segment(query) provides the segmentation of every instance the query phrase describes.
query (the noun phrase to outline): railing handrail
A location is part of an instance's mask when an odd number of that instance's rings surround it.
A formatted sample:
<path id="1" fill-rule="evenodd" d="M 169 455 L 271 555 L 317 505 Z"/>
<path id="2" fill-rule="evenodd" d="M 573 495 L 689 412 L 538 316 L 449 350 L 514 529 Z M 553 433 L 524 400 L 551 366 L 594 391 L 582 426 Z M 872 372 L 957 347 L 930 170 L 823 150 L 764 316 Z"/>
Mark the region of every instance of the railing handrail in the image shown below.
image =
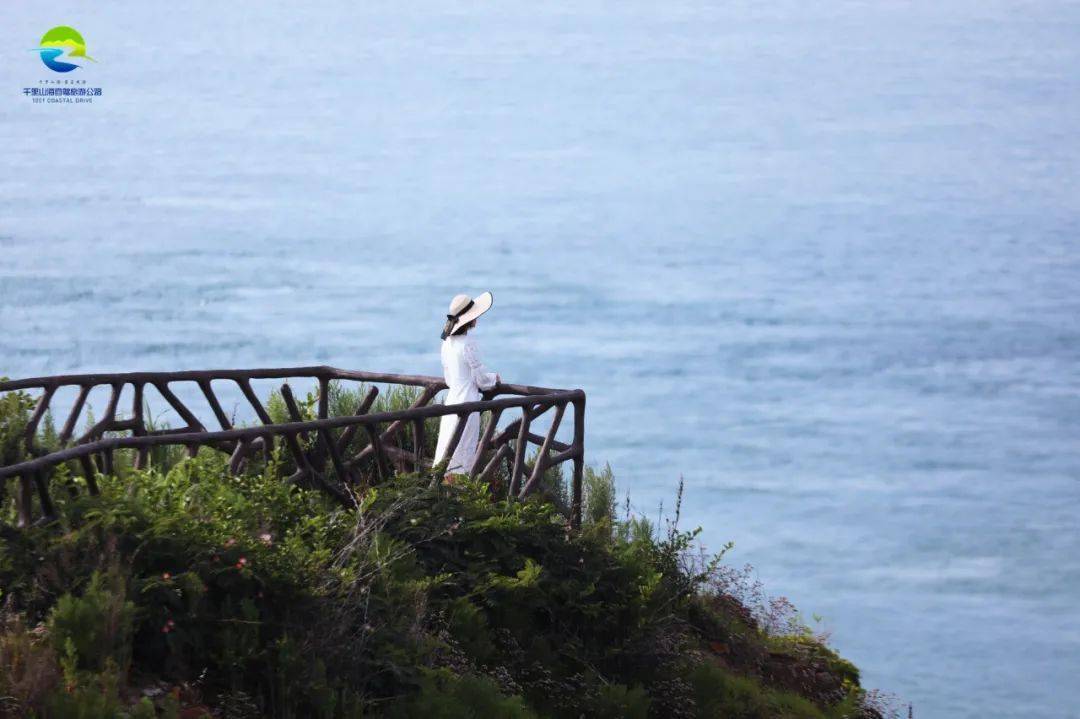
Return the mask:
<path id="1" fill-rule="evenodd" d="M 24 433 L 29 459 L 0 467 L 0 498 L 5 493 L 6 479 L 20 478 L 19 524 L 29 525 L 32 513 L 31 486 L 36 486 L 44 520 L 55 514 L 48 486 L 49 469 L 70 460 L 80 460 L 90 493 L 97 493 L 95 456 L 99 456 L 106 474 L 112 473 L 114 450 L 135 449 L 137 469 L 152 447 L 185 445 L 192 457 L 200 445 L 231 453 L 229 471 L 239 473 L 252 452 L 266 451 L 268 458 L 277 438 L 283 439 L 297 468 L 291 479 L 305 476 L 341 502 L 349 503 L 350 495 L 328 481 L 327 460 L 332 460 L 340 482 L 358 481 L 360 463 L 374 456 L 376 473 L 381 480 L 390 475 L 389 458 L 401 468 L 431 466 L 423 453 L 424 420 L 450 415 L 465 419 L 472 414 L 491 413 L 468 474 L 483 480 L 494 476 L 503 461 L 508 465 L 509 497 L 522 498 L 537 488 L 546 469 L 573 460 L 570 525 L 580 525 L 583 481 L 585 391 L 578 389 L 566 390 L 502 383 L 483 393 L 481 400 L 457 404 L 429 404 L 447 386 L 441 377 L 346 370 L 324 365 L 304 367 L 73 374 L 0 381 L 0 393 L 32 389 L 42 390 Z M 409 408 L 367 414 L 379 390 L 373 386 L 352 415 L 329 417 L 329 385 L 336 380 L 411 386 L 424 388 Z M 318 418 L 304 421 L 287 382 L 280 389 L 292 421 L 274 423 L 251 386 L 251 380 L 309 378 L 318 380 Z M 59 436 L 61 448 L 48 452 L 34 445 L 38 426 L 59 388 L 79 387 L 79 395 Z M 261 424 L 235 427 L 223 410 L 211 383 L 218 380 L 236 382 Z M 144 421 L 143 393 L 147 385 L 155 387 L 187 424 L 181 428 L 149 431 Z M 170 383 L 194 382 L 202 392 L 222 429 L 212 431 L 169 387 Z M 112 388 L 105 416 L 77 439 L 72 432 L 93 389 L 104 386 Z M 573 405 L 574 433 L 571 443 L 559 442 L 555 436 L 569 403 Z M 402 461 L 402 447 L 391 444 L 409 422 L 413 427 L 413 456 Z M 128 384 L 134 388 L 133 415 L 128 419 L 118 419 L 118 400 Z M 553 408 L 557 409 L 545 437 L 530 431 L 530 423 Z M 361 426 L 370 442 L 346 462 L 345 450 Z M 494 434 L 505 409 L 519 408 L 522 416 Z M 466 422 L 458 421 L 445 456 L 452 456 L 463 435 Z M 318 440 L 306 449 L 297 439 L 312 432 Z M 531 464 L 524 453 L 530 442 L 540 448 Z M 489 449 L 493 454 L 481 471 L 481 461 Z M 113 432 L 132 432 L 127 436 L 105 436 Z M 329 430 L 344 429 L 337 439 Z"/>
<path id="2" fill-rule="evenodd" d="M 485 400 L 449 405 L 440 404 L 378 413 L 245 427 L 236 429 L 123 437 L 108 437 L 92 442 L 79 444 L 19 463 L 0 467 L 0 480 L 106 450 L 172 445 L 203 444 L 260 437 L 267 435 L 282 436 L 329 429 L 337 429 L 355 425 L 376 425 L 397 420 L 424 419 L 453 414 L 460 416 L 475 412 L 512 407 L 532 407 L 538 405 L 552 405 L 561 400 L 570 401 L 585 398 L 585 393 L 580 389 L 553 392 L 545 395 L 534 395 Z"/>
<path id="3" fill-rule="evenodd" d="M 115 373 L 88 373 L 46 376 L 0 381 L 0 392 L 66 386 L 108 385 L 120 383 L 147 384 L 162 381 L 176 382 L 208 380 L 265 379 L 279 379 L 307 377 L 350 380 L 375 383 L 385 383 L 425 387 L 446 387 L 444 379 L 438 376 L 372 372 L 342 369 L 326 365 L 274 368 L 154 371 Z M 535 386 L 508 383 L 499 385 L 500 392 L 516 394 L 544 394 L 561 390 Z"/>

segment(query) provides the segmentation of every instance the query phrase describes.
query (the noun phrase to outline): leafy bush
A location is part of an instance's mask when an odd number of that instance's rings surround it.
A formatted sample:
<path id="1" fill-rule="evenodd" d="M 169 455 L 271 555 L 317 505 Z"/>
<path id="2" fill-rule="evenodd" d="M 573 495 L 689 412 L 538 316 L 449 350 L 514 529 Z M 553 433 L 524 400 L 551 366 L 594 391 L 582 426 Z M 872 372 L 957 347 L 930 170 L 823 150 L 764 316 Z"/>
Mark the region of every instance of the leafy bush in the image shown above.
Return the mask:
<path id="1" fill-rule="evenodd" d="M 45 700 L 43 713 L 45 717 L 60 719 L 115 719 L 120 713 L 121 704 L 118 690 L 120 677 L 114 664 L 110 661 L 102 672 L 82 672 L 78 670 L 74 643 L 69 639 L 66 644 L 66 654 L 61 661 L 64 677 L 63 686 L 52 691 Z"/>
<path id="2" fill-rule="evenodd" d="M 614 477 L 610 464 L 606 464 L 603 470 L 598 472 L 592 467 L 586 467 L 583 476 L 583 521 L 588 524 L 601 526 L 609 533 L 614 526 L 616 499 Z"/>
<path id="3" fill-rule="evenodd" d="M 23 716 L 25 707 L 41 706 L 60 679 L 60 670 L 56 655 L 49 644 L 27 631 L 20 616 L 7 619 L 0 634 L 0 718 Z"/>
<path id="4" fill-rule="evenodd" d="M 164 457 L 143 471 L 119 461 L 116 476 L 100 478 L 101 496 L 57 492 L 58 525 L 29 529 L 0 544 L 0 584 L 10 617 L 0 635 L 0 691 L 10 716 L 194 716 L 210 711 L 234 719 L 262 716 L 331 719 L 362 716 L 505 717 L 784 717 L 875 716 L 864 706 L 857 671 L 809 632 L 764 625 L 736 594 L 717 558 L 700 555 L 695 532 L 678 529 L 678 514 L 656 525 L 643 518 L 616 519 L 612 469 L 585 471 L 585 531 L 568 531 L 561 473 L 545 476 L 542 496 L 514 503 L 467 477 L 447 486 L 424 474 L 400 475 L 357 496 L 356 508 L 344 509 L 319 492 L 284 483 L 280 442 L 273 456 L 232 477 L 223 454 L 206 448 L 193 457 Z M 332 387 L 331 412 L 353 412 L 363 395 Z M 373 410 L 409 405 L 415 392 L 388 393 Z M 10 402 L 11 430 L 28 411 L 26 402 Z M 141 686 L 155 692 L 153 701 L 130 702 Z M 312 395 L 297 401 L 305 417 L 316 411 Z M 280 399 L 267 403 L 273 412 L 284 411 Z"/>
<path id="5" fill-rule="evenodd" d="M 67 594 L 60 597 L 50 615 L 48 625 L 49 635 L 54 648 L 60 654 L 70 654 L 77 658 L 79 669 L 102 671 L 111 660 L 118 667 L 126 668 L 130 659 L 131 633 L 134 604 L 128 600 L 123 578 L 115 568 L 107 574 L 96 572 L 92 575 L 89 586 L 80 598 Z"/>
<path id="6" fill-rule="evenodd" d="M 0 394 L 0 465 L 7 465 L 14 464 L 26 458 L 26 450 L 24 438 L 34 401 L 27 393 L 20 391 L 14 391 Z M 0 377 L 0 381 L 8 380 L 6 377 Z"/>
<path id="7" fill-rule="evenodd" d="M 472 675 L 458 675 L 444 669 L 424 673 L 419 691 L 415 696 L 393 708 L 387 713 L 387 717 L 405 719 L 413 717 L 424 717 L 428 719 L 534 719 L 537 715 L 529 709 L 520 696 L 504 696 L 495 682 L 484 677 Z"/>
<path id="8" fill-rule="evenodd" d="M 599 719 L 647 719 L 650 700 L 644 688 L 640 686 L 629 688 L 621 684 L 610 684 L 602 686 L 599 690 L 593 716 Z"/>

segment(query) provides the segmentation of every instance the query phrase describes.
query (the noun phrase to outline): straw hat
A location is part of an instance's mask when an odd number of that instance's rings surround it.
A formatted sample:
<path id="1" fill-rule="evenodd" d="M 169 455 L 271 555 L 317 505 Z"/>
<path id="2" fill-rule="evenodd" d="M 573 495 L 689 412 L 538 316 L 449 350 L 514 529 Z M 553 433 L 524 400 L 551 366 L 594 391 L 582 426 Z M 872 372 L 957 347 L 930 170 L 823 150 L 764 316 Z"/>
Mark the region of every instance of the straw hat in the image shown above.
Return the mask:
<path id="1" fill-rule="evenodd" d="M 489 310 L 494 302 L 491 292 L 485 292 L 475 298 L 471 298 L 465 294 L 455 295 L 450 304 L 446 322 L 441 337 L 445 339 L 463 326 L 471 322 Z"/>

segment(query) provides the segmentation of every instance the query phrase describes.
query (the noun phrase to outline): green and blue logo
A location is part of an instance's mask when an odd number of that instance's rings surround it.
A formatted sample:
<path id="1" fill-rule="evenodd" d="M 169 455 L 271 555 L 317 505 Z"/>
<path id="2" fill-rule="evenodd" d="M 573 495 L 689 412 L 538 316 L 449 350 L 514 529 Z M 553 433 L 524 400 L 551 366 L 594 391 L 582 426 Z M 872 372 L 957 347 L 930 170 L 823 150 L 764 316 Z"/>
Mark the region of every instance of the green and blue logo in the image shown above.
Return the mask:
<path id="1" fill-rule="evenodd" d="M 97 62 L 87 55 L 85 42 L 80 33 L 70 26 L 58 26 L 47 31 L 40 41 L 38 50 L 42 61 L 48 68 L 56 72 L 63 73 L 72 71 L 82 66 L 73 61 L 86 60 Z"/>

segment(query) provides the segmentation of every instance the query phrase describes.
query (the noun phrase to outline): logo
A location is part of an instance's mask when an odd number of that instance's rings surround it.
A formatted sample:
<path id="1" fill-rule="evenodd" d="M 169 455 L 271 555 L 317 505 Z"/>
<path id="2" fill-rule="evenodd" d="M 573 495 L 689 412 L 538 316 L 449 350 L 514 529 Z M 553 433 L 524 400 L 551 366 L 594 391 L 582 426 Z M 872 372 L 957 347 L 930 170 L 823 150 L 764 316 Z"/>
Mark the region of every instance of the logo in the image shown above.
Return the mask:
<path id="1" fill-rule="evenodd" d="M 87 55 L 85 41 L 79 32 L 68 26 L 58 26 L 47 31 L 40 41 L 38 50 L 42 61 L 49 69 L 59 73 L 65 73 L 70 72 L 82 66 L 73 61 L 87 60 L 97 62 Z"/>

